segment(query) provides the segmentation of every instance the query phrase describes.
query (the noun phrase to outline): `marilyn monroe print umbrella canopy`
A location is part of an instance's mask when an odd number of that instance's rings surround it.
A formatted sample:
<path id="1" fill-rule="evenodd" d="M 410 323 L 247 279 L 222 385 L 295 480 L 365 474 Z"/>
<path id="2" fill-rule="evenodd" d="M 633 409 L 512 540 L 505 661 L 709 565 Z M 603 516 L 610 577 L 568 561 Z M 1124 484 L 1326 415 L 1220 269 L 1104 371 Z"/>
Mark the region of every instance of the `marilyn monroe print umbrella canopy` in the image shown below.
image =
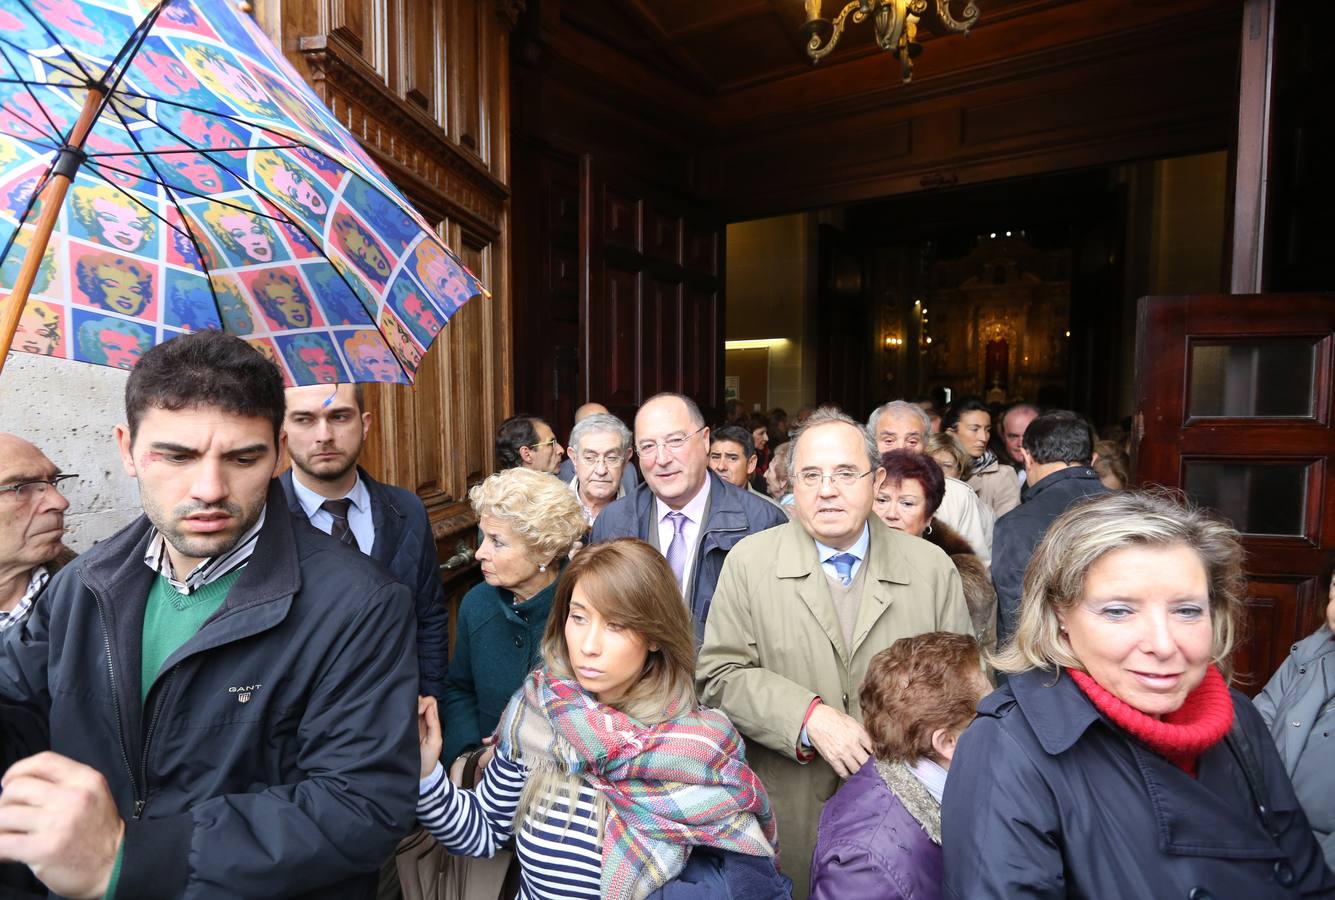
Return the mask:
<path id="1" fill-rule="evenodd" d="M 456 309 L 484 289 L 254 25 L 228 3 L 185 0 L 0 0 L 0 366 L 11 339 L 17 350 L 128 368 L 151 346 L 187 331 L 216 327 L 238 334 L 272 359 L 290 384 L 366 381 L 410 383 L 429 345 Z"/>

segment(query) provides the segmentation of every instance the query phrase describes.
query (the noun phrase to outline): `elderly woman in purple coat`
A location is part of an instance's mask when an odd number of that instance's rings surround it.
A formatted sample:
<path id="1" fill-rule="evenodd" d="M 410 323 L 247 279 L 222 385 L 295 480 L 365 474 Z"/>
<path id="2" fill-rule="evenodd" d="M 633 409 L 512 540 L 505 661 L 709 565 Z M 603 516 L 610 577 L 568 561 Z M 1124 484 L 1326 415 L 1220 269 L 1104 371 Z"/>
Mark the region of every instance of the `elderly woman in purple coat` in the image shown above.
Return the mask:
<path id="1" fill-rule="evenodd" d="M 811 872 L 811 900 L 937 900 L 943 896 L 940 802 L 958 736 L 971 723 L 978 701 L 992 689 L 982 672 L 977 644 L 971 636 L 935 631 L 899 640 L 873 657 L 860 693 L 865 726 L 873 744 L 874 755 L 840 788 L 822 810 Z"/>

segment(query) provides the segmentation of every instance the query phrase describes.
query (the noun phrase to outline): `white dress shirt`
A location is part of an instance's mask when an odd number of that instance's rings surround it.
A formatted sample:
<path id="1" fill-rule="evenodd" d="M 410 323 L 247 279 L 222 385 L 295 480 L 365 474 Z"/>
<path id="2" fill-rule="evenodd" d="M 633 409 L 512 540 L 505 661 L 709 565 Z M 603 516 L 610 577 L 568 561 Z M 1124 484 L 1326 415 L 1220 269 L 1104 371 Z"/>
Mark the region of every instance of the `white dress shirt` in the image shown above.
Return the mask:
<path id="1" fill-rule="evenodd" d="M 342 498 L 326 498 L 305 487 L 294 472 L 292 482 L 297 499 L 311 524 L 326 533 L 331 533 L 334 519 L 330 513 L 320 507 L 326 499 L 348 499 L 351 503 L 348 514 L 348 525 L 361 552 L 369 556 L 374 546 L 375 534 L 369 492 L 359 475 L 350 491 Z"/>
<path id="2" fill-rule="evenodd" d="M 682 531 L 686 546 L 686 555 L 683 568 L 682 589 L 683 597 L 689 599 L 688 595 L 698 544 L 699 535 L 709 498 L 710 480 L 707 476 L 705 482 L 695 496 L 680 510 L 675 510 L 687 516 Z M 674 525 L 666 516 L 675 511 L 656 496 L 655 501 L 655 512 L 658 525 L 658 542 L 659 550 L 665 557 L 675 532 Z"/>

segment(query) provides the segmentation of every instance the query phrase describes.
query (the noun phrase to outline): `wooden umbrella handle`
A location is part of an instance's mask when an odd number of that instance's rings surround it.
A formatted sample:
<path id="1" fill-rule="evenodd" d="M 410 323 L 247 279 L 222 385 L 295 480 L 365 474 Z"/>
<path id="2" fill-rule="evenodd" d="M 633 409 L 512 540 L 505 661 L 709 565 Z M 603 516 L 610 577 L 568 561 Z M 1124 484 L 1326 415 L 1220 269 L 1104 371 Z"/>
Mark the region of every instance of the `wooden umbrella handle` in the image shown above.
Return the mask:
<path id="1" fill-rule="evenodd" d="M 38 272 L 73 176 L 62 171 L 54 174 L 41 195 L 42 210 L 35 225 L 34 235 L 0 319 L 0 373 L 2 371 L 20 319 Z M 101 101 L 105 94 L 101 87 L 89 87 L 84 106 L 67 145 L 59 152 L 63 154 L 80 151 L 101 107 Z M 60 156 L 55 164 L 60 167 Z"/>

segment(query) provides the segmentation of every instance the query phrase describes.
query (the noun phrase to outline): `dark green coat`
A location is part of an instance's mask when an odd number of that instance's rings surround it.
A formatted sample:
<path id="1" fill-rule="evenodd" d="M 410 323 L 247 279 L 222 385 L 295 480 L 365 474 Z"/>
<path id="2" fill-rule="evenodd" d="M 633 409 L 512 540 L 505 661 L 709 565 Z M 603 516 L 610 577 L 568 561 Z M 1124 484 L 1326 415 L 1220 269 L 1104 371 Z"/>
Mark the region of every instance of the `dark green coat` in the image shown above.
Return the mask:
<path id="1" fill-rule="evenodd" d="M 471 589 L 463 599 L 456 624 L 457 636 L 445 681 L 441 717 L 443 734 L 442 761 L 447 767 L 461 753 L 480 746 L 483 738 L 493 733 L 506 706 L 526 675 L 540 663 L 540 645 L 553 601 L 557 582 L 517 606 L 512 604 L 513 593 L 482 582 Z"/>

